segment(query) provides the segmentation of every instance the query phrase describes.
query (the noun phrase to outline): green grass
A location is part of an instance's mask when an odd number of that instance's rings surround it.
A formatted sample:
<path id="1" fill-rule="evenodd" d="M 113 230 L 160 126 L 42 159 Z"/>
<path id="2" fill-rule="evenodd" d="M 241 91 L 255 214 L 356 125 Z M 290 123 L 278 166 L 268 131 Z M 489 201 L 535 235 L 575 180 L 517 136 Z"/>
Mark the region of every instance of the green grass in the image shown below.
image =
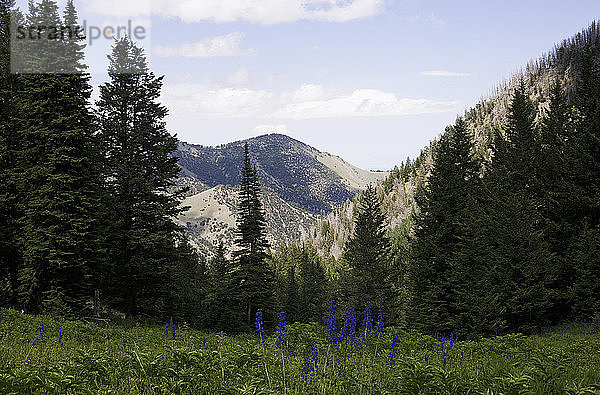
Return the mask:
<path id="1" fill-rule="evenodd" d="M 96 325 L 37 316 L 22 315 L 14 311 L 2 310 L 3 319 L 0 323 L 0 393 L 133 393 L 232 393 L 264 394 L 307 393 L 322 394 L 351 393 L 396 394 L 400 393 L 501 394 L 535 393 L 540 394 L 569 393 L 573 394 L 600 393 L 600 335 L 591 333 L 592 325 L 572 325 L 543 336 L 510 335 L 477 341 L 457 342 L 450 351 L 445 368 L 442 363 L 441 340 L 396 328 L 387 328 L 382 338 L 371 335 L 354 346 L 347 341 L 332 347 L 326 341 L 326 328 L 304 324 L 288 325 L 284 349 L 276 348 L 276 333 L 261 343 L 252 335 L 230 336 L 204 333 L 183 327 L 177 328 L 176 340 L 165 339 L 164 327 L 104 328 Z M 318 349 L 317 371 L 303 383 L 302 376 L 306 352 L 314 344 Z M 390 366 L 391 333 L 397 333 L 395 367 Z M 43 322 L 45 327 L 42 340 L 32 346 Z M 63 346 L 58 345 L 59 328 L 63 334 Z"/>

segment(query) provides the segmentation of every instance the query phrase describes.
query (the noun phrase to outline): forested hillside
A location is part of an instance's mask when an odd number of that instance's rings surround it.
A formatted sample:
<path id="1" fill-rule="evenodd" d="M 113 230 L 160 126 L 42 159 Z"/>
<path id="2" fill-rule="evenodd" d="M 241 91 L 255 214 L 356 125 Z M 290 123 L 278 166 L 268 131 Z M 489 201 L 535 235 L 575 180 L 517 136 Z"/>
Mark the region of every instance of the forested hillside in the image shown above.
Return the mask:
<path id="1" fill-rule="evenodd" d="M 600 42 L 599 27 L 595 22 L 586 30 L 561 44 L 496 89 L 493 95 L 465 113 L 413 162 L 407 161 L 378 186 L 378 195 L 383 205 L 391 251 L 390 261 L 399 275 L 396 285 L 404 305 L 401 309 L 408 325 L 432 333 L 486 334 L 496 331 L 528 331 L 567 319 L 588 319 L 598 311 L 598 260 L 594 256 L 598 244 L 600 157 L 598 149 L 599 133 Z M 346 256 L 348 243 L 356 229 L 354 201 L 335 211 L 319 223 L 310 237 L 320 253 L 342 257 L 336 266 L 348 271 Z"/>
<path id="2" fill-rule="evenodd" d="M 490 160 L 494 135 L 498 131 L 503 134 L 509 114 L 509 108 L 515 88 L 524 80 L 524 90 L 532 102 L 536 112 L 534 122 L 537 127 L 549 110 L 551 89 L 553 81 L 560 81 L 562 91 L 571 106 L 578 101 L 576 85 L 581 84 L 579 75 L 584 51 L 593 51 L 589 56 L 597 59 L 598 54 L 593 47 L 585 49 L 593 40 L 597 24 L 592 24 L 590 28 L 559 44 L 547 54 L 536 60 L 528 63 L 520 72 L 513 75 L 491 90 L 489 95 L 463 114 L 463 118 L 474 140 L 474 153 L 483 159 Z M 383 204 L 390 230 L 397 228 L 418 209 L 414 199 L 416 191 L 425 183 L 433 164 L 433 153 L 437 144 L 437 138 L 423 149 L 416 159 L 409 158 L 391 171 L 390 176 L 378 184 L 378 192 Z M 322 253 L 339 257 L 342 248 L 352 230 L 352 214 L 357 202 L 344 204 L 322 219 L 312 232 L 310 238 Z"/>

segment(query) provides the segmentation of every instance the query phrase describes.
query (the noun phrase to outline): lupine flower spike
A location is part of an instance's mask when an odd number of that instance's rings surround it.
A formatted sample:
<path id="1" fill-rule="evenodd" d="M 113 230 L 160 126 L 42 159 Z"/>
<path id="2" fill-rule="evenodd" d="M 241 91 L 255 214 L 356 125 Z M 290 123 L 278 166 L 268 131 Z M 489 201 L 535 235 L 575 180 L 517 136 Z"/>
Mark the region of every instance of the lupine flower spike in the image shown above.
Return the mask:
<path id="1" fill-rule="evenodd" d="M 175 334 L 175 327 L 174 327 L 172 318 L 172 316 L 170 320 L 171 332 L 171 339 L 174 340 L 176 339 Z"/>
<path id="2" fill-rule="evenodd" d="M 329 304 L 328 325 L 328 338 L 329 344 L 335 344 L 337 341 L 336 317 L 335 303 L 333 299 L 331 299 Z"/>
<path id="3" fill-rule="evenodd" d="M 365 305 L 363 321 L 363 336 L 366 337 L 372 330 L 372 324 L 371 309 L 370 302 L 367 301 Z"/>
<path id="4" fill-rule="evenodd" d="M 381 337 L 383 333 L 384 327 L 384 313 L 383 306 L 380 304 L 378 307 L 378 313 L 377 324 L 376 326 L 375 331 L 378 337 Z"/>
<path id="5" fill-rule="evenodd" d="M 314 345 L 307 349 L 304 354 L 304 358 L 301 375 L 301 380 L 303 383 L 312 382 L 316 382 L 316 378 L 318 371 L 318 362 L 319 362 L 317 345 Z"/>
<path id="6" fill-rule="evenodd" d="M 356 316 L 354 310 L 349 310 L 351 311 L 346 312 L 344 318 L 344 326 L 342 330 L 342 339 L 349 339 L 354 344 L 356 340 Z"/>
<path id="7" fill-rule="evenodd" d="M 31 360 L 33 356 L 31 352 L 34 347 L 43 339 L 44 325 L 44 323 L 42 322 L 39 334 L 37 336 L 31 345 L 29 349 L 29 354 L 25 362 L 25 364 L 29 363 Z"/>
<path id="8" fill-rule="evenodd" d="M 264 331 L 263 324 L 263 314 L 262 309 L 258 308 L 256 312 L 255 326 L 257 334 L 261 341 L 261 343 L 265 341 L 263 335 Z"/>
<path id="9" fill-rule="evenodd" d="M 278 335 L 277 340 L 277 347 L 279 348 L 283 347 L 285 340 L 285 329 L 286 323 L 285 316 L 285 312 L 280 312 L 279 315 Z"/>
<path id="10" fill-rule="evenodd" d="M 396 364 L 396 359 L 395 361 L 396 353 L 396 345 L 397 337 L 395 333 L 393 334 L 392 335 L 391 346 L 391 350 L 389 356 L 389 363 L 392 368 L 394 368 Z"/>

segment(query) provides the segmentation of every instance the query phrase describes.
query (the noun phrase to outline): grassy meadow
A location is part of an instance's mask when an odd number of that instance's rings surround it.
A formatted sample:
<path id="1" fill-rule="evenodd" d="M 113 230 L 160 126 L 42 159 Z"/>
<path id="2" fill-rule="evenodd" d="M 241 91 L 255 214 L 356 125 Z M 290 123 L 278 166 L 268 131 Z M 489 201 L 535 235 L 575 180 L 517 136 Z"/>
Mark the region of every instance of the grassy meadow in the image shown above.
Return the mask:
<path id="1" fill-rule="evenodd" d="M 447 394 L 553 394 L 558 393 L 581 394 L 600 393 L 600 338 L 595 324 L 574 324 L 550 330 L 545 334 L 527 337 L 517 334 L 471 341 L 455 341 L 453 337 L 439 339 L 392 327 L 366 334 L 360 331 L 333 342 L 329 341 L 328 328 L 312 324 L 287 325 L 283 333 L 266 334 L 263 339 L 253 334 L 233 336 L 205 333 L 186 327 L 184 323 L 167 323 L 165 327 L 140 327 L 127 322 L 119 324 L 96 324 L 26 315 L 10 310 L 0 310 L 0 394 L 42 393 L 161 394 L 181 393 L 266 394 L 356 394 L 440 393 Z"/>

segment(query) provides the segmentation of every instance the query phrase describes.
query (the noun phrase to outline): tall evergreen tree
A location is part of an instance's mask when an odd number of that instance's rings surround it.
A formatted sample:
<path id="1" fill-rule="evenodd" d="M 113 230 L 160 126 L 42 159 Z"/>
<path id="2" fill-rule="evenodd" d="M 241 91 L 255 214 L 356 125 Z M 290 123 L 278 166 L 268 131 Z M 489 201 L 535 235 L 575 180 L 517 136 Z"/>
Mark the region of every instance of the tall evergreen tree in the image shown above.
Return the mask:
<path id="1" fill-rule="evenodd" d="M 540 146 L 537 140 L 533 123 L 535 112 L 522 84 L 516 89 L 510 108 L 506 139 L 498 135 L 495 142 L 492 164 L 484 180 L 486 214 L 481 219 L 475 232 L 479 237 L 480 252 L 476 258 L 479 265 L 485 268 L 486 281 L 481 292 L 489 296 L 485 301 L 494 302 L 498 312 L 494 323 L 495 329 L 514 331 L 530 331 L 547 323 L 548 313 L 553 295 L 549 290 L 554 274 L 553 258 L 544 239 L 540 204 L 542 197 L 538 170 L 535 165 L 540 154 Z"/>
<path id="2" fill-rule="evenodd" d="M 579 113 L 579 124 L 572 143 L 576 151 L 574 165 L 576 166 L 575 181 L 579 189 L 579 205 L 581 217 L 585 218 L 585 225 L 592 228 L 600 224 L 600 85 L 600 63 L 593 45 L 588 45 L 582 49 L 581 68 L 576 88 L 577 98 L 575 105 Z"/>
<path id="3" fill-rule="evenodd" d="M 289 323 L 293 323 L 299 321 L 299 311 L 300 307 L 298 282 L 296 278 L 296 265 L 292 265 L 288 268 L 288 272 L 286 278 L 286 286 L 285 299 L 284 310 L 286 313 L 286 319 Z"/>
<path id="4" fill-rule="evenodd" d="M 429 333 L 448 333 L 454 330 L 453 322 L 456 311 L 454 299 L 456 292 L 456 277 L 453 265 L 456 255 L 461 249 L 468 211 L 473 205 L 473 193 L 477 185 L 480 164 L 472 155 L 473 141 L 464 121 L 460 117 L 453 127 L 449 127 L 441 138 L 434 155 L 434 165 L 424 191 L 418 202 L 420 211 L 416 218 L 415 235 L 412 244 L 412 253 L 408 268 L 408 322 L 415 327 Z"/>
<path id="5" fill-rule="evenodd" d="M 215 256 L 210 262 L 208 270 L 208 288 L 206 297 L 204 301 L 208 316 L 206 326 L 212 329 L 222 330 L 230 328 L 230 318 L 227 311 L 231 308 L 231 300 L 229 296 L 228 283 L 229 280 L 230 264 L 229 260 L 227 259 L 223 243 L 221 242 L 218 247 Z"/>
<path id="6" fill-rule="evenodd" d="M 368 301 L 374 306 L 379 299 L 387 299 L 390 295 L 391 288 L 387 276 L 388 271 L 390 242 L 386 236 L 386 230 L 385 217 L 381 209 L 381 202 L 374 187 L 369 185 L 360 198 L 358 212 L 355 219 L 355 226 L 353 234 L 347 242 L 344 248 L 343 259 L 348 266 L 349 270 L 345 279 L 348 302 L 356 307 L 362 306 Z"/>
<path id="7" fill-rule="evenodd" d="M 100 129 L 98 136 L 103 157 L 103 186 L 106 191 L 109 210 L 106 227 L 109 266 L 104 272 L 104 281 L 116 305 L 124 310 L 129 316 L 141 313 L 158 314 L 168 314 L 170 288 L 175 280 L 171 275 L 178 265 L 194 265 L 194 257 L 179 248 L 187 243 L 180 228 L 172 221 L 182 210 L 179 206 L 180 196 L 172 191 L 179 169 L 176 158 L 170 155 L 176 148 L 176 139 L 166 129 L 164 120 L 168 110 L 158 102 L 164 77 L 157 77 L 149 70 L 143 49 L 139 48 L 128 37 L 115 42 L 109 58 L 109 81 L 100 87 L 100 98 L 97 104 Z"/>
<path id="8" fill-rule="evenodd" d="M 571 314 L 572 297 L 570 290 L 575 274 L 573 260 L 568 254 L 574 241 L 580 235 L 582 226 L 577 209 L 580 203 L 577 196 L 581 193 L 581 186 L 577 186 L 573 178 L 578 176 L 573 172 L 579 166 L 573 160 L 577 154 L 572 148 L 571 142 L 576 135 L 575 123 L 560 81 L 556 80 L 551 87 L 549 101 L 549 109 L 543 119 L 540 130 L 540 146 L 536 164 L 539 180 L 541 193 L 538 207 L 544 222 L 541 226 L 549 249 L 553 256 L 552 264 L 555 268 L 556 277 L 551 285 L 554 295 L 553 305 L 550 312 L 551 323 L 557 323 Z"/>
<path id="9" fill-rule="evenodd" d="M 268 245 L 266 238 L 266 224 L 264 212 L 260 198 L 260 187 L 258 182 L 256 169 L 252 167 L 247 144 L 244 149 L 244 163 L 241 171 L 242 177 L 239 194 L 237 226 L 238 228 L 235 243 L 237 249 L 234 253 L 234 262 L 230 286 L 231 294 L 235 296 L 234 310 L 232 314 L 233 321 L 241 324 L 245 321 L 249 328 L 253 326 L 255 312 L 259 307 L 265 311 L 266 319 L 273 314 L 274 300 L 274 274 L 272 269 L 266 262 L 266 249 Z"/>
<path id="10" fill-rule="evenodd" d="M 16 103 L 18 88 L 18 77 L 11 72 L 11 55 L 10 32 L 14 4 L 14 0 L 0 0 L 0 296 L 0 304 L 15 306 L 18 286 L 18 271 L 22 254 L 18 247 L 19 224 L 17 184 L 15 179 L 17 168 L 17 156 L 19 149 L 19 140 L 12 114 L 16 112 Z M 19 17 L 15 13 L 14 18 Z"/>
<path id="11" fill-rule="evenodd" d="M 581 67 L 576 89 L 577 97 L 575 105 L 577 117 L 576 130 L 568 145 L 568 167 L 570 171 L 569 183 L 571 195 L 569 217 L 573 214 L 572 222 L 575 235 L 572 239 L 566 262 L 570 263 L 573 276 L 571 305 L 576 319 L 586 320 L 596 313 L 600 302 L 598 290 L 600 260 L 597 254 L 597 244 L 600 239 L 600 62 L 597 55 L 598 46 L 591 43 L 582 48 Z"/>
<path id="12" fill-rule="evenodd" d="M 299 271 L 300 279 L 299 296 L 298 321 L 305 322 L 318 322 L 322 319 L 327 306 L 327 277 L 320 258 L 315 251 L 308 247 L 303 247 L 299 259 Z"/>
<path id="13" fill-rule="evenodd" d="M 19 191 L 23 216 L 22 244 L 24 261 L 19 273 L 19 291 L 21 299 L 28 309 L 68 313 L 78 313 L 93 294 L 90 276 L 97 261 L 98 241 L 97 217 L 99 172 L 94 144 L 92 118 L 88 108 L 91 89 L 83 60 L 83 46 L 72 40 L 68 42 L 59 37 L 35 41 L 35 52 L 29 47 L 25 59 L 28 70 L 38 73 L 21 75 L 22 91 L 18 104 L 21 110 L 17 119 L 22 145 L 20 154 L 21 168 Z M 61 26 L 62 22 L 55 1 L 43 0 L 38 4 L 30 3 L 26 24 L 38 26 Z M 75 9 L 71 7 L 65 11 L 65 17 L 73 21 L 77 20 Z M 66 48 L 73 48 L 68 54 Z"/>

